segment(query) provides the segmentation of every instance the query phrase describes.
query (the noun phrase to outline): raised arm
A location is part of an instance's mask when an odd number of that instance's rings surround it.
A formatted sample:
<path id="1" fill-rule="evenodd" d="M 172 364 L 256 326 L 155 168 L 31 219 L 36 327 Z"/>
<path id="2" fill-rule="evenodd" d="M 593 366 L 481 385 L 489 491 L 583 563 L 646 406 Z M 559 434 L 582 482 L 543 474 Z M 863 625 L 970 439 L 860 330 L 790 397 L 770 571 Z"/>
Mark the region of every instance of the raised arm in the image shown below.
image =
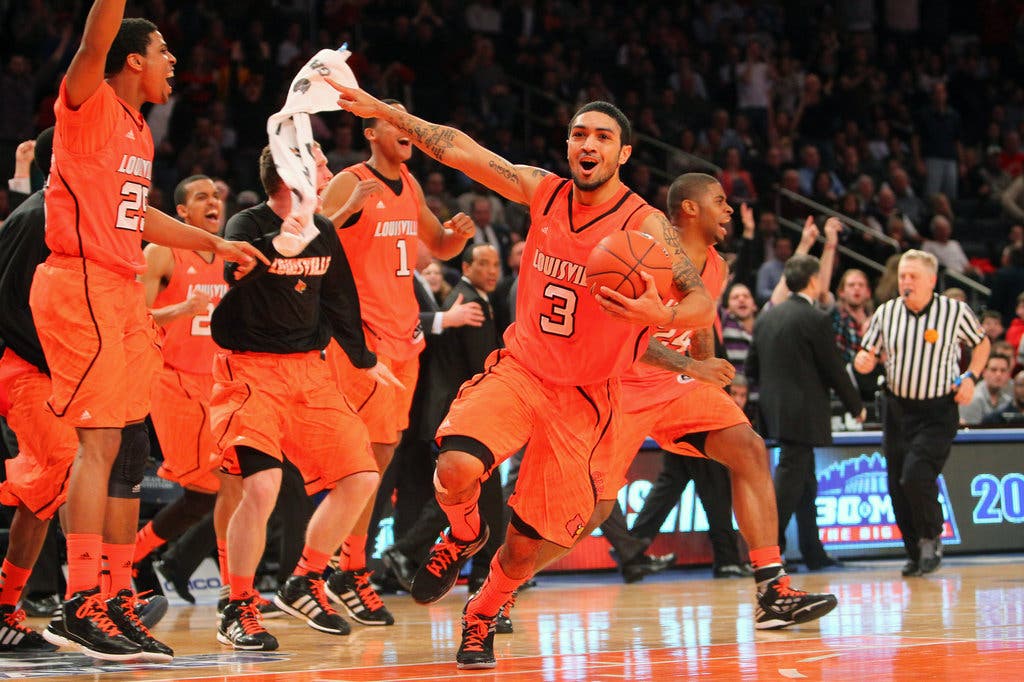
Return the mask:
<path id="1" fill-rule="evenodd" d="M 454 128 L 428 122 L 401 109 L 384 103 L 362 90 L 344 87 L 327 77 L 328 82 L 340 93 L 338 103 L 342 108 L 362 118 L 382 118 L 407 133 L 414 144 L 437 161 L 458 170 L 510 200 L 522 204 L 529 204 L 534 192 L 542 179 L 548 172 L 535 167 L 513 164 L 482 146 L 464 133 Z"/>
<path id="2" fill-rule="evenodd" d="M 685 251 L 679 238 L 677 230 L 662 212 L 654 212 L 641 223 L 641 230 L 654 237 L 665 245 L 673 259 L 673 280 L 675 285 L 683 295 L 683 299 L 669 308 L 670 317 L 664 327 L 701 329 L 713 325 L 716 313 L 715 304 L 707 293 L 699 272 Z"/>
<path id="3" fill-rule="evenodd" d="M 93 94 L 103 81 L 107 54 L 120 28 L 126 4 L 125 0 L 95 0 L 87 17 L 81 43 L 67 70 L 66 81 L 67 106 L 76 109 Z"/>

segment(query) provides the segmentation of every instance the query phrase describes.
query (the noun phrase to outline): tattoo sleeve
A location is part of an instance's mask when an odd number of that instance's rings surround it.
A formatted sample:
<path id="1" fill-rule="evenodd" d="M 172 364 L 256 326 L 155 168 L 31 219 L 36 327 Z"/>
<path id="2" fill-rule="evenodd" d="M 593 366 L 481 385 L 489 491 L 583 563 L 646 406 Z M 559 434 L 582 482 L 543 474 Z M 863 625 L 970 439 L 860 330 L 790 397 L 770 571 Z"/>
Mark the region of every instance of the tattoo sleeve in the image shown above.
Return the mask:
<path id="1" fill-rule="evenodd" d="M 684 373 L 695 363 L 694 359 L 664 346 L 659 340 L 652 337 L 649 341 L 647 349 L 640 361 L 673 372 Z"/>
<path id="2" fill-rule="evenodd" d="M 690 340 L 689 353 L 695 360 L 704 360 L 713 357 L 715 349 L 714 342 L 713 329 L 709 328 L 703 328 L 695 331 Z"/>
<path id="3" fill-rule="evenodd" d="M 519 184 L 519 178 L 514 167 L 510 163 L 503 161 L 492 160 L 487 164 L 493 171 L 510 182 L 517 184 Z"/>
<path id="4" fill-rule="evenodd" d="M 407 133 L 413 138 L 413 142 L 436 160 L 443 161 L 445 154 L 455 146 L 455 141 L 459 131 L 451 127 L 429 123 L 400 110 L 395 110 L 394 125 Z"/>
<path id="5" fill-rule="evenodd" d="M 661 227 L 664 241 L 673 257 L 673 280 L 677 287 L 685 294 L 691 291 L 704 288 L 703 282 L 698 271 L 682 246 L 675 227 L 662 215 L 658 215 L 657 220 Z"/>

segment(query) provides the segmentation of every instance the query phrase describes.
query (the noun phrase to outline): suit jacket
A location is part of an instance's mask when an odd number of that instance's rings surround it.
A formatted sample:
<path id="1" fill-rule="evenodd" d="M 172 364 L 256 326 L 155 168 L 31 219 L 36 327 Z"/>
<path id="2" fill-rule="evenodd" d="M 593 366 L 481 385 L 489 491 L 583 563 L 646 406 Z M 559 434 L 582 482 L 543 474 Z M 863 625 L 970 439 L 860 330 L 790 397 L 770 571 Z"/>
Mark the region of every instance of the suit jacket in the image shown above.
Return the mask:
<path id="1" fill-rule="evenodd" d="M 483 310 L 485 319 L 481 327 L 461 326 L 446 329 L 435 344 L 429 375 L 428 417 L 424 425 L 432 424 L 434 429 L 439 425 L 463 383 L 483 370 L 484 362 L 488 355 L 500 346 L 492 308 L 480 295 L 475 288 L 464 280 L 460 280 L 450 293 L 444 304 L 445 309 L 449 309 L 460 294 L 464 297 L 464 303 L 477 302 Z"/>
<path id="2" fill-rule="evenodd" d="M 436 345 L 441 336 L 431 333 L 434 317 L 441 310 L 431 290 L 421 282 L 419 278 L 414 276 L 414 290 L 420 310 L 420 323 L 424 333 L 426 345 L 419 358 L 419 367 L 417 383 L 410 409 L 408 430 L 421 439 L 430 441 L 433 437 L 433 428 L 424 422 L 429 389 L 429 369 L 432 363 Z"/>
<path id="3" fill-rule="evenodd" d="M 853 414 L 859 414 L 863 407 L 858 391 L 846 370 L 835 340 L 830 316 L 811 305 L 806 299 L 794 294 L 786 301 L 764 312 L 755 323 L 753 339 L 746 365 L 746 374 L 760 386 L 760 411 L 766 435 L 772 438 L 810 445 L 826 445 L 832 442 L 831 427 L 830 388 L 835 390 L 846 409 Z"/>

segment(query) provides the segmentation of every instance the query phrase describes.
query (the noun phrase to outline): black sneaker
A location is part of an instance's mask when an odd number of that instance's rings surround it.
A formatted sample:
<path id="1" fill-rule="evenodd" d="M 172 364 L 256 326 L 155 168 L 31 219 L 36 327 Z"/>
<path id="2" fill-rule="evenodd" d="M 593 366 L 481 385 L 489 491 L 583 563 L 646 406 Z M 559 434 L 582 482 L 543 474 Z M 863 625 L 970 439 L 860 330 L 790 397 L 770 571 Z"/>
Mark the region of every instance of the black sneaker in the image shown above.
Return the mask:
<path id="1" fill-rule="evenodd" d="M 55 651 L 58 647 L 45 639 L 37 632 L 28 627 L 21 624 L 26 618 L 25 612 L 10 605 L 0 605 L 0 653 L 39 653 Z"/>
<path id="2" fill-rule="evenodd" d="M 252 598 L 263 619 L 268 619 L 277 618 L 283 616 L 284 614 L 273 601 L 268 600 L 256 593 Z M 217 611 L 218 615 L 222 615 L 225 608 L 230 600 L 230 587 L 225 585 L 220 588 L 217 606 Z"/>
<path id="3" fill-rule="evenodd" d="M 139 646 L 142 650 L 141 660 L 156 663 L 165 663 L 172 661 L 174 653 L 172 649 L 153 637 L 141 619 L 139 613 L 140 604 L 138 599 L 130 590 L 122 589 L 113 597 L 107 600 L 108 612 L 111 619 L 126 637 Z"/>
<path id="4" fill-rule="evenodd" d="M 144 593 L 136 594 L 136 611 L 142 623 L 147 629 L 151 629 L 157 625 L 162 619 L 168 610 L 168 601 L 164 595 Z"/>
<path id="5" fill-rule="evenodd" d="M 493 649 L 493 642 L 495 631 L 495 618 L 471 614 L 464 614 L 462 621 L 463 629 L 461 642 L 456 657 L 458 669 L 488 669 L 497 667 Z"/>
<path id="6" fill-rule="evenodd" d="M 837 606 L 837 598 L 831 594 L 813 594 L 791 588 L 789 576 L 780 571 L 779 575 L 770 581 L 762 592 L 756 596 L 755 629 L 776 629 L 817 619 L 828 613 Z"/>
<path id="7" fill-rule="evenodd" d="M 365 568 L 354 571 L 335 571 L 325 583 L 325 592 L 332 601 L 345 607 L 352 619 L 364 625 L 379 626 L 393 625 L 395 620 L 370 582 L 372 571 Z"/>
<path id="8" fill-rule="evenodd" d="M 415 573 L 415 567 L 410 559 L 397 549 L 392 547 L 382 553 L 381 558 L 382 562 L 391 572 L 404 591 L 410 591 Z"/>
<path id="9" fill-rule="evenodd" d="M 37 618 L 51 618 L 58 613 L 61 605 L 61 601 L 58 595 L 54 594 L 34 596 L 23 596 L 21 603 L 23 609 L 28 617 Z"/>
<path id="10" fill-rule="evenodd" d="M 63 616 L 63 608 L 61 607 L 51 619 L 47 626 L 42 633 L 43 638 L 48 642 L 58 647 L 72 646 L 75 644 L 68 637 L 67 632 L 64 627 Z"/>
<path id="11" fill-rule="evenodd" d="M 63 636 L 70 643 L 78 644 L 87 656 L 102 660 L 121 661 L 141 658 L 143 652 L 139 645 L 124 635 L 110 617 L 106 603 L 100 594 L 98 587 L 91 590 L 78 592 L 63 603 Z M 47 641 L 55 643 L 52 639 L 46 637 Z"/>
<path id="12" fill-rule="evenodd" d="M 913 559 L 908 559 L 901 570 L 901 575 L 904 577 L 917 577 L 923 575 L 923 574 L 918 561 Z"/>
<path id="13" fill-rule="evenodd" d="M 481 527 L 479 535 L 475 540 L 465 543 L 453 537 L 450 530 L 442 533 L 441 540 L 431 548 L 427 558 L 414 577 L 410 592 L 416 602 L 423 604 L 436 602 L 452 589 L 465 562 L 481 549 L 490 537 L 486 523 L 481 520 Z"/>
<path id="14" fill-rule="evenodd" d="M 273 600 L 282 611 L 305 621 L 310 627 L 329 634 L 346 635 L 350 634 L 350 625 L 331 606 L 324 592 L 324 581 L 306 576 L 292 575 L 278 591 Z"/>
<path id="15" fill-rule="evenodd" d="M 218 629 L 217 638 L 219 642 L 239 650 L 249 650 L 271 651 L 276 650 L 279 645 L 275 637 L 268 632 L 263 626 L 260 612 L 253 600 L 244 600 L 229 601 L 223 611 Z"/>
<path id="16" fill-rule="evenodd" d="M 510 617 L 510 612 L 514 605 L 516 597 L 516 593 L 514 593 L 499 611 L 495 620 L 495 634 L 512 634 L 514 630 L 512 621 Z"/>
<path id="17" fill-rule="evenodd" d="M 918 562 L 921 573 L 926 574 L 933 572 L 939 568 L 943 554 L 941 540 L 940 536 L 935 538 L 923 538 L 918 541 L 920 552 L 920 557 Z"/>

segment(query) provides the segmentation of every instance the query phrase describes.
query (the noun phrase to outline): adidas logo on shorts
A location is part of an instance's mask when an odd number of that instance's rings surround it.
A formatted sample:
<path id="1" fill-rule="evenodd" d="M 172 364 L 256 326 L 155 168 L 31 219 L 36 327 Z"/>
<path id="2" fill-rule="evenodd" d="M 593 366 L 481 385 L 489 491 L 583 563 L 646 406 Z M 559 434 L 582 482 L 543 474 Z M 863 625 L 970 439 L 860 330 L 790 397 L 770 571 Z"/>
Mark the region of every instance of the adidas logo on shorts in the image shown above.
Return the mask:
<path id="1" fill-rule="evenodd" d="M 90 412 L 86 409 L 87 410 L 83 410 L 83 411 L 79 417 L 79 420 L 83 420 L 83 421 L 92 419 L 92 416 Z"/>

